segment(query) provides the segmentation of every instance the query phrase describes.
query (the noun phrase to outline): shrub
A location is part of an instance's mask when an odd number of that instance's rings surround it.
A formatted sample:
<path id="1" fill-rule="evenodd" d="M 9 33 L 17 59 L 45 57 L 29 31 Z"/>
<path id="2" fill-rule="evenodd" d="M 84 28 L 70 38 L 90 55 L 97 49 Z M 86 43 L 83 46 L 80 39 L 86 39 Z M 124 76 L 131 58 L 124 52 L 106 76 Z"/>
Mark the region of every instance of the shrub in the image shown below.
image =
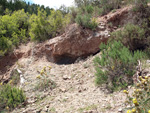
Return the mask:
<path id="1" fill-rule="evenodd" d="M 141 59 L 146 57 L 146 55 L 144 52 L 136 51 L 133 53 L 119 41 L 112 41 L 114 42 L 109 42 L 106 44 L 102 44 L 100 45 L 101 53 L 101 58 L 97 57 L 95 58 L 94 63 L 95 61 L 96 71 L 96 83 L 100 85 L 104 83 L 107 83 L 108 88 L 109 88 L 112 90 L 117 90 L 118 88 L 122 88 L 127 86 L 128 84 L 132 84 L 132 75 L 133 75 L 135 71 L 135 67 L 138 59 Z"/>
<path id="2" fill-rule="evenodd" d="M 1 16 L 0 19 L 0 54 L 1 56 L 7 53 L 13 49 L 13 47 L 18 46 L 21 42 L 25 42 L 27 38 L 26 38 L 28 35 L 26 31 L 28 30 L 28 14 L 25 13 L 24 10 L 18 10 L 20 11 L 16 11 L 11 14 L 13 15 L 8 14 L 8 15 Z"/>
<path id="3" fill-rule="evenodd" d="M 44 10 L 40 11 L 40 9 L 38 10 L 38 14 L 37 17 L 34 13 L 30 18 L 29 23 L 30 23 L 30 27 L 29 34 L 31 38 L 31 40 L 35 40 L 40 41 L 45 40 L 51 37 L 49 36 L 51 31 L 49 28 L 50 27 L 51 27 L 48 22 L 47 19 L 46 12 L 42 11 Z"/>
<path id="4" fill-rule="evenodd" d="M 0 111 L 4 110 L 5 108 L 11 110 L 21 104 L 25 102 L 26 100 L 26 98 L 24 94 L 23 90 L 21 90 L 15 87 L 10 86 L 9 84 L 4 84 L 6 85 L 1 85 L 0 90 Z"/>
<path id="5" fill-rule="evenodd" d="M 28 23 L 29 15 L 29 14 L 24 12 L 24 9 L 16 11 L 15 10 L 12 14 L 12 18 L 14 18 L 18 26 L 19 26 L 19 31 L 20 29 L 24 29 L 28 30 L 29 22 Z"/>
<path id="6" fill-rule="evenodd" d="M 132 24 L 128 24 L 126 25 L 125 25 L 124 29 L 119 31 L 114 32 L 111 34 L 112 40 L 116 39 L 120 41 L 126 46 L 127 46 L 132 50 L 144 49 L 146 46 L 147 40 L 146 42 L 145 34 L 145 30 L 139 26 L 137 25 Z"/>
<path id="7" fill-rule="evenodd" d="M 3 36 L 1 37 L 0 38 L 0 56 L 4 56 L 6 52 L 7 53 L 10 49 L 11 50 L 13 45 L 12 44 L 11 40 L 10 40 L 7 38 Z"/>
<path id="8" fill-rule="evenodd" d="M 99 5 L 101 9 L 102 7 L 102 13 L 101 14 L 103 15 L 111 11 L 112 10 L 120 8 L 122 4 L 122 0 L 101 0 L 100 5 Z"/>
<path id="9" fill-rule="evenodd" d="M 31 24 L 29 32 L 31 39 L 37 41 L 43 41 L 47 39 L 49 39 L 55 36 L 56 36 L 57 32 L 59 34 L 63 29 L 66 25 L 67 23 L 68 25 L 70 21 L 69 20 L 69 15 L 64 17 L 63 16 L 63 15 L 60 10 L 56 11 L 51 11 L 51 15 L 47 17 L 46 14 L 47 13 L 43 10 L 40 11 L 40 8 L 38 11 L 38 15 L 36 16 L 37 15 L 32 15 L 30 19 L 30 24 Z"/>
<path id="10" fill-rule="evenodd" d="M 95 17 L 99 17 L 98 16 L 102 15 L 103 9 L 98 7 L 99 6 L 95 6 L 94 9 L 93 14 L 91 14 Z"/>
<path id="11" fill-rule="evenodd" d="M 95 30 L 98 25 L 95 18 L 92 18 L 90 14 L 83 15 L 79 14 L 78 14 L 76 18 L 76 23 L 83 27 L 84 28 L 88 28 L 94 30 Z"/>
<path id="12" fill-rule="evenodd" d="M 78 8 L 82 8 L 91 4 L 93 4 L 91 3 L 95 0 L 75 0 L 75 2 L 74 0 L 75 4 Z"/>
<path id="13" fill-rule="evenodd" d="M 146 77 L 141 77 L 141 76 L 139 77 L 140 83 L 137 83 L 135 87 L 134 92 L 133 91 L 132 95 L 129 95 L 128 91 L 124 90 L 124 93 L 126 93 L 128 98 L 128 101 L 127 99 L 126 104 L 128 104 L 132 107 L 126 109 L 130 109 L 126 111 L 128 112 L 126 113 L 149 113 L 150 111 L 150 77 L 144 76 Z"/>
<path id="14" fill-rule="evenodd" d="M 121 1 L 123 0 L 100 0 L 102 1 L 96 0 L 98 1 L 92 0 L 75 0 L 75 3 L 79 10 L 77 11 L 76 12 L 76 13 L 72 16 L 77 18 L 75 18 L 75 22 L 85 28 L 88 28 L 94 30 L 97 26 L 97 25 L 96 21 L 91 21 L 92 19 L 92 17 L 99 16 L 99 15 L 103 15 L 114 9 L 116 9 L 120 7 L 121 5 Z"/>
<path id="15" fill-rule="evenodd" d="M 135 2 L 134 0 L 134 5 L 136 6 L 133 7 L 134 11 L 141 12 L 145 13 L 143 12 L 148 5 L 148 0 L 136 0 Z"/>
<path id="16" fill-rule="evenodd" d="M 70 10 L 71 18 L 71 22 L 75 22 L 75 19 L 78 13 L 78 9 L 75 7 L 70 7 L 69 10 Z"/>
<path id="17" fill-rule="evenodd" d="M 48 20 L 50 24 L 50 25 L 54 26 L 55 29 L 53 30 L 57 33 L 62 33 L 63 32 L 65 27 L 69 24 L 71 20 L 71 16 L 68 14 L 64 15 L 58 10 L 56 11 L 52 11 L 50 17 L 49 15 Z"/>
<path id="18" fill-rule="evenodd" d="M 86 13 L 91 14 L 93 13 L 94 9 L 95 8 L 91 5 L 87 5 L 85 8 Z"/>

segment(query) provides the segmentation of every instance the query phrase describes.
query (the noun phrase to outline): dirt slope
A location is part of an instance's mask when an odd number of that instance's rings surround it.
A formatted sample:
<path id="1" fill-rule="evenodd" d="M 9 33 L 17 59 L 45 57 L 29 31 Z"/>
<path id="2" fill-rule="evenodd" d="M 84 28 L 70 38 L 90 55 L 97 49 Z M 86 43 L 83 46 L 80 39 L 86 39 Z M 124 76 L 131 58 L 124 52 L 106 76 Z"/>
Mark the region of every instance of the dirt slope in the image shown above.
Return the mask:
<path id="1" fill-rule="evenodd" d="M 101 88 L 95 86 L 94 79 L 95 79 L 94 74 L 95 71 L 93 65 L 93 58 L 96 56 L 91 56 L 85 60 L 81 61 L 80 62 L 68 65 L 59 65 L 52 63 L 46 61 L 46 59 L 39 59 L 38 61 L 34 61 L 34 58 L 31 57 L 22 59 L 18 62 L 19 66 L 22 71 L 25 78 L 26 82 L 23 87 L 28 98 L 29 103 L 25 108 L 17 109 L 12 112 L 17 113 L 33 113 L 42 111 L 44 113 L 44 112 L 55 113 L 55 112 L 60 113 L 81 113 L 85 112 L 90 113 L 117 113 L 118 111 L 119 110 L 123 108 L 123 103 L 126 99 L 125 95 L 121 92 L 116 92 L 112 94 L 108 93 L 106 89 Z M 57 86 L 55 89 L 51 90 L 50 89 L 46 91 L 34 91 L 34 89 L 36 85 L 38 80 L 36 77 L 38 74 L 37 70 L 41 70 L 44 66 L 52 66 L 51 72 L 50 73 L 47 78 L 49 78 L 56 82 Z"/>

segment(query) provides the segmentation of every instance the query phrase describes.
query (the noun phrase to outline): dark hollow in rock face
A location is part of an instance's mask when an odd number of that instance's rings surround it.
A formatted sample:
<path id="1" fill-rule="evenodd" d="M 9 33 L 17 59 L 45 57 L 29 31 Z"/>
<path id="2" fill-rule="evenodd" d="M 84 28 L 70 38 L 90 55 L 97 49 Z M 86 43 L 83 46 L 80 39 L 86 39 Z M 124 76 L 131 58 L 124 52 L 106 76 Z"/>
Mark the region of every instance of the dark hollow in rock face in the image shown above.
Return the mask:
<path id="1" fill-rule="evenodd" d="M 73 57 L 69 55 L 63 55 L 59 56 L 56 56 L 55 59 L 55 63 L 60 64 L 71 64 L 75 62 L 77 58 Z"/>

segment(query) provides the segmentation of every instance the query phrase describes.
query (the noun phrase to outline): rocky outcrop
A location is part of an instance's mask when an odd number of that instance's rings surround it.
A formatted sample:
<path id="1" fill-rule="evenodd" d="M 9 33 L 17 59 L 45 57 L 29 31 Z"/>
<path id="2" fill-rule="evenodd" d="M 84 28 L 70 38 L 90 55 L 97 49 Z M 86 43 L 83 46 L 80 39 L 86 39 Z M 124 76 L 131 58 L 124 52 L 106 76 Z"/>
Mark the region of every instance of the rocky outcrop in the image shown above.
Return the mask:
<path id="1" fill-rule="evenodd" d="M 113 27 L 114 26 L 120 26 L 126 24 L 131 21 L 133 21 L 133 18 L 135 14 L 133 14 L 132 10 L 131 12 L 132 6 L 128 6 L 120 9 L 116 9 L 116 12 L 115 10 L 111 12 L 106 15 L 103 16 L 99 18 L 98 17 L 98 21 L 102 21 L 108 24 L 111 23 Z"/>
<path id="2" fill-rule="evenodd" d="M 26 45 L 23 47 L 19 47 L 19 49 L 17 49 L 11 54 L 7 55 L 4 57 L 0 57 L 0 80 L 4 79 L 7 80 L 8 76 L 6 75 L 10 75 L 10 73 L 12 69 L 15 64 L 20 58 L 25 57 L 32 56 L 38 59 L 39 58 L 45 56 L 49 61 L 62 64 L 72 63 L 78 58 L 82 58 L 97 53 L 99 50 L 99 45 L 103 42 L 107 42 L 107 41 L 109 37 L 109 32 L 111 32 L 115 30 L 118 30 L 119 25 L 123 25 L 131 21 L 133 21 L 134 14 L 130 11 L 132 7 L 128 6 L 120 9 L 117 9 L 115 12 L 113 11 L 101 17 L 97 18 L 97 22 L 99 23 L 98 27 L 95 31 L 87 30 L 89 29 L 84 29 L 75 24 L 70 25 L 69 27 L 63 35 L 54 38 L 42 43 L 35 45 L 37 46 L 32 46 L 32 44 Z"/>
<path id="3" fill-rule="evenodd" d="M 49 61 L 59 63 L 71 63 L 75 61 L 78 57 L 83 58 L 81 57 L 86 57 L 89 55 L 97 53 L 99 51 L 99 47 L 100 43 L 105 42 L 108 40 L 109 34 L 108 30 L 106 29 L 104 24 L 101 23 L 98 28 L 97 32 L 91 31 L 92 30 L 83 29 L 76 24 L 71 25 L 68 29 L 66 33 L 61 36 L 55 38 L 50 40 L 44 44 L 40 44 L 35 47 L 35 49 L 36 49 L 34 54 L 39 57 L 45 55 Z"/>

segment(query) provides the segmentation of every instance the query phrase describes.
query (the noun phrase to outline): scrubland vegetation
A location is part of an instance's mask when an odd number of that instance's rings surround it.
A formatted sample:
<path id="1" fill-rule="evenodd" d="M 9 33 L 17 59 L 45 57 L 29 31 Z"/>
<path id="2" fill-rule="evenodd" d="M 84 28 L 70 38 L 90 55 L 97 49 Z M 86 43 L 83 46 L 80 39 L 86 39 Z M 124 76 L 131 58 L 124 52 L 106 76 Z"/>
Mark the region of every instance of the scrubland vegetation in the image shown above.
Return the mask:
<path id="1" fill-rule="evenodd" d="M 9 83 L 7 84 L 1 84 L 0 87 L 0 111 L 7 110 L 5 111 L 10 111 L 19 106 L 20 106 L 20 107 L 25 105 L 26 101 L 26 97 L 23 91 L 23 90 L 20 89 L 14 86 L 11 86 L 13 85 Z"/>
<path id="2" fill-rule="evenodd" d="M 150 22 L 149 18 L 149 14 L 150 14 L 148 9 L 150 9 L 148 6 L 146 1 L 142 2 L 139 0 L 139 2 L 133 6 L 134 11 L 132 12 L 137 13 L 137 14 L 134 21 L 124 26 L 123 25 L 123 30 L 120 30 L 112 33 L 110 39 L 107 44 L 101 44 L 100 47 L 102 53 L 101 58 L 96 58 L 95 61 L 97 73 L 96 76 L 97 76 L 96 83 L 99 84 L 105 83 L 109 83 L 108 87 L 112 85 L 111 89 L 113 90 L 117 88 L 115 87 L 125 87 L 132 83 L 132 77 L 135 72 L 135 71 L 137 64 L 137 60 L 143 60 L 147 58 L 149 58 L 149 37 L 150 39 L 149 30 L 149 26 L 150 28 L 149 22 Z M 103 66 L 100 69 L 99 66 Z M 140 7 L 144 7 L 144 9 L 142 8 Z"/>
<path id="3" fill-rule="evenodd" d="M 94 59 L 96 73 L 96 84 L 99 85 L 105 84 L 109 90 L 114 91 L 125 88 L 129 85 L 133 85 L 133 81 L 132 79 L 133 75 L 136 71 L 137 61 L 140 60 L 142 61 L 150 58 L 150 8 L 148 5 L 148 0 L 89 0 L 75 0 L 76 7 L 72 7 L 68 8 L 64 6 L 57 10 L 50 9 L 49 7 L 45 8 L 41 6 L 34 4 L 31 5 L 19 0 L 14 2 L 10 1 L 2 0 L 0 2 L 0 41 L 0 57 L 10 53 L 22 43 L 26 43 L 29 41 L 34 41 L 41 42 L 54 37 L 63 33 L 66 27 L 71 23 L 75 22 L 84 29 L 96 30 L 98 24 L 96 20 L 97 17 L 104 15 L 111 11 L 122 7 L 128 4 L 132 4 L 133 6 L 132 11 L 135 15 L 133 21 L 126 25 L 120 27 L 123 27 L 123 29 L 112 33 L 109 41 L 105 44 L 100 44 L 101 56 Z M 134 97 L 129 97 L 129 103 L 133 98 L 133 109 L 126 112 L 129 113 L 145 113 L 150 112 L 149 99 L 150 99 L 149 78 L 140 78 L 142 84 L 138 84 L 135 92 Z M 11 110 L 16 107 L 20 104 L 25 102 L 26 98 L 22 90 L 10 85 L 9 83 L 3 85 L 1 82 L 0 93 L 0 108 L 5 109 Z M 45 78 L 46 74 L 45 73 L 45 67 L 37 79 L 43 79 L 39 83 L 36 89 L 45 89 L 51 85 L 55 88 L 55 83 L 52 81 Z M 124 91 L 128 96 L 128 91 Z"/>
<path id="4" fill-rule="evenodd" d="M 44 40 L 52 38 L 59 34 L 63 32 L 63 28 L 70 22 L 70 15 L 63 15 L 60 10 L 56 11 L 51 11 L 51 15 L 47 16 L 47 14 L 44 10 L 39 8 L 38 10 L 38 14 L 37 15 L 35 14 L 30 15 L 29 13 L 25 13 L 24 10 L 24 9 L 16 11 L 12 12 L 14 13 L 9 13 L 0 17 L 0 25 L 1 23 L 0 32 L 0 54 L 1 56 L 6 54 L 11 51 L 21 43 L 25 43 L 30 40 L 39 41 L 44 41 Z M 7 8 L 6 10 L 8 10 Z"/>

